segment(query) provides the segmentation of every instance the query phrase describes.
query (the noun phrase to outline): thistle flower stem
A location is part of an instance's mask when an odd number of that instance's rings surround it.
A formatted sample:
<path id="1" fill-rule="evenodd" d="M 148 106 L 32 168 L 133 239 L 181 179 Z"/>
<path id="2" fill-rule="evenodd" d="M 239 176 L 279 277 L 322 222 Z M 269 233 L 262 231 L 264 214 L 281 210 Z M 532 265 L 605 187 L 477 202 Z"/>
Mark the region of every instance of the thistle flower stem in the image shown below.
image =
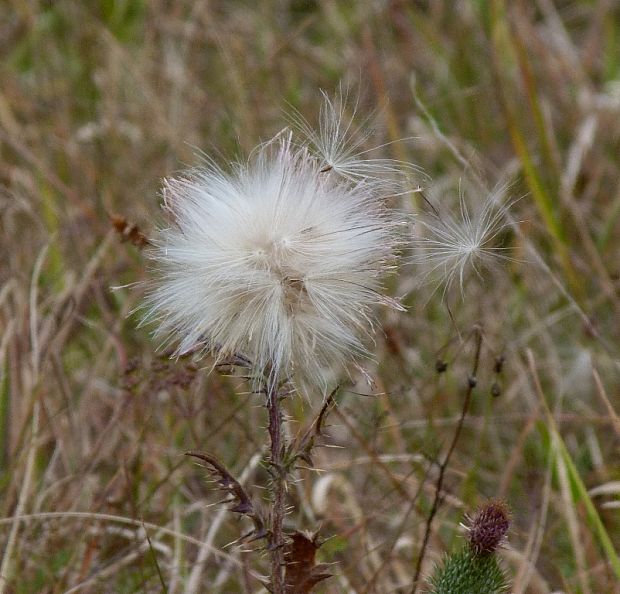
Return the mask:
<path id="1" fill-rule="evenodd" d="M 267 384 L 267 405 L 269 416 L 269 422 L 268 429 L 271 441 L 270 450 L 270 461 L 273 473 L 272 490 L 272 502 L 269 550 L 271 557 L 271 590 L 273 594 L 284 594 L 283 566 L 284 562 L 284 546 L 283 527 L 285 495 L 285 481 L 282 454 L 283 454 L 283 443 L 281 399 L 276 382 L 270 380 Z"/>
<path id="2" fill-rule="evenodd" d="M 476 343 L 474 359 L 466 390 L 460 417 L 446 456 L 439 466 L 439 472 L 435 488 L 435 495 L 429 515 L 426 522 L 426 527 L 421 548 L 417 559 L 411 594 L 416 594 L 423 563 L 432 527 L 432 523 L 442 501 L 442 493 L 443 483 L 448 465 L 461 433 L 470 404 L 473 391 L 476 386 L 476 376 L 479 364 L 482 341 L 482 332 L 480 326 L 475 326 L 474 333 Z"/>

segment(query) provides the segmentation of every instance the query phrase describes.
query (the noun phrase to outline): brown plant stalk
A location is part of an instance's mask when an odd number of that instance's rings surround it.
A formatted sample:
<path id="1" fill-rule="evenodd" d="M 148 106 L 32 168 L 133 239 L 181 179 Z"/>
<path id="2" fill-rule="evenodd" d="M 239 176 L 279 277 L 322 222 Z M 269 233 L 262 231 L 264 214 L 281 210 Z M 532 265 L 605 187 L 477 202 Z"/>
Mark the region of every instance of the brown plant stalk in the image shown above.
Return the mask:
<path id="1" fill-rule="evenodd" d="M 482 332 L 480 327 L 476 326 L 473 331 L 476 342 L 474 359 L 471 371 L 469 376 L 462 407 L 460 418 L 446 455 L 443 460 L 439 465 L 439 472 L 435 487 L 435 494 L 431 509 L 427 518 L 425 532 L 421 548 L 417 559 L 411 594 L 416 594 L 422 567 L 432 528 L 432 523 L 442 501 L 442 491 L 445 474 L 461 433 L 470 404 L 473 391 L 477 384 L 476 376 L 479 364 L 482 341 Z"/>
<path id="2" fill-rule="evenodd" d="M 284 556 L 284 544 L 283 523 L 285 512 L 285 481 L 283 460 L 284 444 L 282 425 L 281 397 L 276 383 L 268 380 L 267 387 L 267 405 L 269 417 L 268 429 L 270 437 L 270 462 L 272 469 L 272 507 L 270 517 L 270 534 L 269 549 L 271 560 L 271 590 L 273 594 L 284 594 L 284 580 L 283 576 Z"/>

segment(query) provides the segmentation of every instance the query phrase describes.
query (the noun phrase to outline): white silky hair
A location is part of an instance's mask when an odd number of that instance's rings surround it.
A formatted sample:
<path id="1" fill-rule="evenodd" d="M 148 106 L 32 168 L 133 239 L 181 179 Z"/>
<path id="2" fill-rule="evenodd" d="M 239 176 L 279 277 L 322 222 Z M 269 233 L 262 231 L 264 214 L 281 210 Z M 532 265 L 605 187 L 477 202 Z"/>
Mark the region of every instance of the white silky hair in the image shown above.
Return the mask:
<path id="1" fill-rule="evenodd" d="M 318 127 L 313 127 L 300 112 L 291 108 L 288 115 L 292 125 L 299 133 L 307 146 L 322 162 L 322 171 L 332 171 L 350 182 L 371 180 L 383 186 L 384 191 L 396 195 L 419 190 L 417 179 L 423 175 L 421 168 L 411 163 L 389 158 L 380 158 L 373 156 L 377 151 L 397 142 L 412 139 L 403 139 L 368 147 L 375 126 L 376 114 L 367 117 L 358 122 L 356 117 L 359 104 L 359 95 L 354 100 L 350 100 L 348 91 L 340 87 L 338 93 L 332 98 L 321 90 L 322 98 Z"/>
<path id="2" fill-rule="evenodd" d="M 268 376 L 274 381 L 299 377 L 302 384 L 325 388 L 327 376 L 353 359 L 368 355 L 367 344 L 372 338 L 374 321 L 373 308 L 376 304 L 399 305 L 382 292 L 381 277 L 394 268 L 402 240 L 403 218 L 385 205 L 384 187 L 376 179 L 343 179 L 329 170 L 305 148 L 294 145 L 290 134 L 284 133 L 256 149 L 248 162 L 236 164 L 226 170 L 210 162 L 164 182 L 164 199 L 173 224 L 161 230 L 151 255 L 159 274 L 149 291 L 144 321 L 156 321 L 155 333 L 166 348 L 175 343 L 177 356 L 194 349 L 211 352 L 220 360 L 239 352 L 250 358 L 257 376 Z"/>
<path id="3" fill-rule="evenodd" d="M 482 279 L 482 268 L 492 268 L 497 261 L 511 259 L 507 254 L 509 249 L 499 244 L 499 236 L 512 225 L 505 214 L 515 201 L 503 202 L 507 186 L 497 186 L 477 208 L 472 208 L 467 204 L 464 192 L 459 188 L 459 206 L 456 213 L 447 212 L 443 207 L 441 213 L 433 208 L 434 212 L 427 216 L 418 218 L 416 222 L 419 233 L 414 239 L 413 262 L 419 265 L 422 281 L 436 281 L 437 287 L 444 286 L 444 293 L 457 282 L 463 295 L 465 278 L 471 271 Z"/>

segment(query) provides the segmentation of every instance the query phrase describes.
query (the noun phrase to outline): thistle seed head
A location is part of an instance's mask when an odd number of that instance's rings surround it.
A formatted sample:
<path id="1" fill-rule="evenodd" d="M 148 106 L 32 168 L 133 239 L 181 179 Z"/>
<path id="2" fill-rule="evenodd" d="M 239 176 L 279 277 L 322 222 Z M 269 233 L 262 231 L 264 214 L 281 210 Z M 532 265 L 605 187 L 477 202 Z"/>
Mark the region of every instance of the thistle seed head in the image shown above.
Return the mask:
<path id="1" fill-rule="evenodd" d="M 303 148 L 295 147 L 288 133 L 258 147 L 248 163 L 238 163 L 226 170 L 212 163 L 165 181 L 164 192 L 165 204 L 173 219 L 171 226 L 161 230 L 152 255 L 159 277 L 150 290 L 145 319 L 157 322 L 156 335 L 162 337 L 164 346 L 174 341 L 177 355 L 199 348 L 222 359 L 241 352 L 253 362 L 257 374 L 269 373 L 272 379 L 296 378 L 324 388 L 327 373 L 368 352 L 365 345 L 373 330 L 373 306 L 379 304 L 398 305 L 382 293 L 381 277 L 393 268 L 400 247 L 403 222 L 384 205 L 381 186 L 370 179 L 353 181 L 320 172 L 324 164 Z"/>

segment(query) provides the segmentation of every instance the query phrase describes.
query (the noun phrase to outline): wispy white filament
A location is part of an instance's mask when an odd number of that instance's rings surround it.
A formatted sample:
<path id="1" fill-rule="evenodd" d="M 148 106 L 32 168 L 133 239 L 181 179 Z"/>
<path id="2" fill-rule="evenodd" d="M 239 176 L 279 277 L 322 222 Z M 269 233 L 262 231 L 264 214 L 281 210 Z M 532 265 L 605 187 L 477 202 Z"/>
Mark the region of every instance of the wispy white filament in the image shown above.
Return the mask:
<path id="1" fill-rule="evenodd" d="M 457 281 L 462 292 L 466 276 L 471 270 L 480 276 L 482 266 L 491 266 L 495 261 L 509 258 L 505 254 L 507 248 L 499 245 L 498 238 L 510 225 L 505 216 L 506 211 L 511 205 L 501 205 L 504 188 L 499 188 L 488 196 L 481 207 L 473 211 L 467 206 L 464 195 L 460 194 L 458 215 L 435 211 L 432 215 L 418 219 L 419 236 L 414 239 L 415 252 L 412 260 L 418 264 L 424 277 L 435 278 L 447 289 Z"/>
<path id="2" fill-rule="evenodd" d="M 352 182 L 340 179 L 302 148 L 295 147 L 288 135 L 258 148 L 250 162 L 237 164 L 227 171 L 211 163 L 165 182 L 165 201 L 174 223 L 161 231 L 153 256 L 160 277 L 149 294 L 147 318 L 157 321 L 157 335 L 164 337 L 164 344 L 176 342 L 178 355 L 196 347 L 224 356 L 241 352 L 252 360 L 258 373 L 270 373 L 272 377 L 298 377 L 322 385 L 326 371 L 342 366 L 347 360 L 366 353 L 365 340 L 371 334 L 374 304 L 396 304 L 381 292 L 381 276 L 392 268 L 399 245 L 399 223 L 383 203 L 379 184 L 370 179 Z"/>
<path id="3" fill-rule="evenodd" d="M 351 113 L 346 113 L 349 103 L 347 95 L 342 89 L 334 99 L 323 93 L 318 129 L 315 129 L 297 110 L 291 110 L 290 118 L 294 127 L 300 132 L 305 141 L 321 161 L 323 171 L 332 171 L 350 181 L 371 180 L 381 184 L 384 188 L 395 194 L 411 191 L 416 185 L 413 179 L 421 175 L 421 169 L 410 163 L 388 158 L 379 158 L 372 156 L 380 149 L 391 143 L 369 148 L 365 146 L 374 130 L 369 117 L 356 125 L 355 120 L 357 108 L 357 100 L 351 107 Z"/>

